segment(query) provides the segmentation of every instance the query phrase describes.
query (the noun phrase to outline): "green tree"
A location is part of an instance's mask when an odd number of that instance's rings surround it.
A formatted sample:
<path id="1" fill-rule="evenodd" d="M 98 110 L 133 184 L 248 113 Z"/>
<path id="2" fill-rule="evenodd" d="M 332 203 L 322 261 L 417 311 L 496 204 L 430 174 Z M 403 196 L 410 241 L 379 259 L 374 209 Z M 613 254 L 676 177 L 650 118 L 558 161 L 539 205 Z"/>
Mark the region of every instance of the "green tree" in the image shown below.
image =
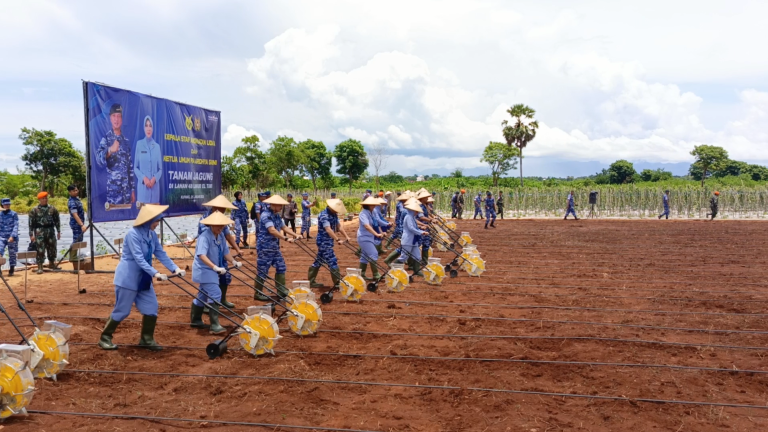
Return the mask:
<path id="1" fill-rule="evenodd" d="M 768 181 L 768 169 L 767 167 L 754 164 L 748 164 L 741 174 L 745 174 L 751 177 L 752 180 L 757 181 Z"/>
<path id="2" fill-rule="evenodd" d="M 362 176 L 368 167 L 368 159 L 363 145 L 357 140 L 349 139 L 338 144 L 333 153 L 337 163 L 337 173 L 347 177 L 350 191 L 354 182 Z"/>
<path id="3" fill-rule="evenodd" d="M 712 175 L 720 178 L 730 176 L 738 177 L 747 170 L 748 165 L 747 163 L 728 159 L 722 162 L 716 171 L 713 170 Z"/>
<path id="4" fill-rule="evenodd" d="M 22 128 L 19 138 L 25 147 L 25 152 L 21 158 L 32 174 L 33 178 L 39 182 L 41 191 L 46 190 L 47 183 L 54 183 L 66 175 L 73 180 L 85 181 L 85 163 L 83 154 L 74 148 L 71 142 L 64 138 L 59 138 L 53 131 L 42 131 L 34 129 Z"/>
<path id="5" fill-rule="evenodd" d="M 276 174 L 284 180 L 286 188 L 290 188 L 291 181 L 297 173 L 304 162 L 304 156 L 295 140 L 293 138 L 285 136 L 278 136 L 278 138 L 271 142 L 270 147 L 267 151 L 268 163 L 274 170 Z"/>
<path id="6" fill-rule="evenodd" d="M 664 181 L 672 179 L 672 173 L 660 168 L 655 170 L 645 169 L 640 173 L 640 177 L 642 181 L 647 182 L 653 182 Z"/>
<path id="7" fill-rule="evenodd" d="M 452 172 L 451 172 L 449 176 L 455 178 L 462 178 L 463 176 L 463 170 L 459 168 L 457 168 Z"/>
<path id="8" fill-rule="evenodd" d="M 490 142 L 483 151 L 483 155 L 480 162 L 486 162 L 490 166 L 493 183 L 494 188 L 498 186 L 498 179 L 509 171 L 516 168 L 518 158 L 519 150 L 503 143 L 497 142 Z"/>
<path id="9" fill-rule="evenodd" d="M 327 150 L 323 142 L 309 139 L 298 144 L 299 149 L 303 156 L 302 162 L 300 164 L 300 169 L 309 177 L 312 182 L 315 194 L 317 194 L 317 181 L 321 178 L 331 175 L 332 161 L 333 154 Z"/>
<path id="10" fill-rule="evenodd" d="M 632 183 L 637 174 L 632 163 L 625 160 L 617 160 L 616 162 L 612 163 L 608 169 L 609 180 L 611 184 L 617 184 Z"/>
<path id="11" fill-rule="evenodd" d="M 246 189 L 249 189 L 254 186 L 259 189 L 269 183 L 271 179 L 269 168 L 267 164 L 267 155 L 259 148 L 260 138 L 256 135 L 245 137 L 241 140 L 242 145 L 238 146 L 233 153 L 233 164 L 246 167 L 246 182 L 240 185 Z"/>
<path id="12" fill-rule="evenodd" d="M 523 150 L 535 137 L 539 126 L 537 121 L 532 119 L 535 114 L 535 110 L 523 104 L 516 104 L 507 111 L 514 120 L 514 124 L 509 124 L 508 120 L 504 120 L 502 123 L 503 128 L 502 132 L 509 147 L 513 145 L 518 149 L 518 155 L 520 162 L 520 183 L 523 187 Z"/>
<path id="13" fill-rule="evenodd" d="M 36 194 L 39 185 L 27 172 L 20 172 L 17 174 L 11 174 L 6 170 L 0 171 L 0 195 L 14 199 L 18 197 L 32 196 Z"/>
<path id="14" fill-rule="evenodd" d="M 222 187 L 226 190 L 230 190 L 242 188 L 249 189 L 253 182 L 248 177 L 248 166 L 242 159 L 231 156 L 224 155 L 222 158 L 221 169 Z"/>
<path id="15" fill-rule="evenodd" d="M 693 164 L 698 164 L 702 171 L 701 182 L 701 186 L 704 186 L 704 182 L 711 170 L 715 171 L 719 170 L 724 163 L 728 160 L 728 154 L 726 150 L 721 147 L 709 145 L 698 145 L 689 153 L 696 158 L 696 162 Z"/>
<path id="16" fill-rule="evenodd" d="M 404 182 L 405 180 L 403 176 L 394 171 L 392 171 L 380 177 L 381 184 L 399 184 Z"/>

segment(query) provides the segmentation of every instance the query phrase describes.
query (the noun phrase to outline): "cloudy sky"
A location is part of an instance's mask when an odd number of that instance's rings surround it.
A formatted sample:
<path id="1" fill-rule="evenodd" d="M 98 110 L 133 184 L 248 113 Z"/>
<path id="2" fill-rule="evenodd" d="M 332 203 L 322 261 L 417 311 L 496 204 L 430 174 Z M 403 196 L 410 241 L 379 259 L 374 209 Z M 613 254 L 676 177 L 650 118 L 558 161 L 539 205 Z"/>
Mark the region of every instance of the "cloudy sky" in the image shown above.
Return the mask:
<path id="1" fill-rule="evenodd" d="M 83 149 L 82 78 L 222 111 L 224 153 L 231 153 L 243 136 L 256 133 L 268 141 L 280 135 L 321 140 L 331 147 L 348 137 L 390 148 L 386 169 L 406 174 L 444 174 L 457 167 L 474 174 L 488 173 L 478 156 L 489 141 L 502 141 L 500 125 L 510 105 L 522 102 L 536 109 L 540 133 L 526 151 L 525 174 L 547 176 L 588 175 L 623 157 L 642 167 L 665 167 L 680 175 L 686 172 L 692 147 L 701 143 L 721 145 L 736 159 L 768 165 L 768 60 L 763 46 L 768 38 L 768 1 L 548 1 L 544 2 L 421 0 L 376 2 L 360 1 L 146 1 L 104 2 L 27 0 L 5 4 L 0 19 L 0 168 L 14 171 L 24 150 L 18 139 L 20 127 L 51 129 Z"/>

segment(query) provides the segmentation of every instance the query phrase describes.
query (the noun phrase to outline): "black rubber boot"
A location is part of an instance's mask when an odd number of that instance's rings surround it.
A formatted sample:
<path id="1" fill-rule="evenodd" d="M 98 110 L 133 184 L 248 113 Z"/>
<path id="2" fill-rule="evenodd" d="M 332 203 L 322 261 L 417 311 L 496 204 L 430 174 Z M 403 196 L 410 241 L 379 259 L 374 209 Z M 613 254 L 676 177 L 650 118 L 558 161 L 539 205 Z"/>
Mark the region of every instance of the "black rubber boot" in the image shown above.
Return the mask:
<path id="1" fill-rule="evenodd" d="M 254 294 L 254 300 L 263 301 L 269 301 L 270 299 L 266 296 L 263 293 L 263 279 L 259 277 L 256 277 L 255 281 L 254 286 L 256 290 Z"/>
<path id="2" fill-rule="evenodd" d="M 143 315 L 142 321 L 141 336 L 138 345 L 143 348 L 153 351 L 160 351 L 163 349 L 154 339 L 154 333 L 157 321 L 157 316 Z"/>
<path id="3" fill-rule="evenodd" d="M 107 321 L 106 325 L 101 334 L 98 344 L 102 349 L 107 350 L 115 350 L 118 348 L 117 345 L 113 344 L 112 339 L 114 333 L 120 322 L 113 320 L 110 315 Z"/>
<path id="4" fill-rule="evenodd" d="M 221 300 L 220 302 L 225 306 L 229 308 L 234 308 L 235 306 L 234 304 L 228 301 L 227 301 L 226 297 L 227 295 L 228 285 L 224 284 L 220 284 L 219 286 L 221 291 Z"/>
<path id="5" fill-rule="evenodd" d="M 310 266 L 308 269 L 308 279 L 310 284 L 310 288 L 323 288 L 324 286 L 323 284 L 315 282 L 319 271 L 319 268 L 314 267 Z"/>
<path id="6" fill-rule="evenodd" d="M 429 250 L 427 249 L 422 248 L 421 256 L 421 260 L 419 264 L 423 267 L 428 263 L 429 254 Z"/>
<path id="7" fill-rule="evenodd" d="M 286 274 L 284 273 L 275 275 L 276 286 L 278 294 L 281 298 L 285 298 L 289 295 L 289 291 L 286 285 Z"/>
<path id="8" fill-rule="evenodd" d="M 191 327 L 194 328 L 207 329 L 209 326 L 203 322 L 202 318 L 203 312 L 203 306 L 198 306 L 193 303 L 191 307 L 190 324 Z"/>
<path id="9" fill-rule="evenodd" d="M 12 276 L 14 275 L 15 267 L 13 266 L 9 268 L 8 276 Z"/>
<path id="10" fill-rule="evenodd" d="M 488 229 L 488 222 L 486 222 L 484 228 L 484 229 Z"/>
<path id="11" fill-rule="evenodd" d="M 212 305 L 209 309 L 209 317 L 210 323 L 209 334 L 220 334 L 226 332 L 226 329 L 220 325 L 219 320 L 219 305 L 210 304 Z"/>

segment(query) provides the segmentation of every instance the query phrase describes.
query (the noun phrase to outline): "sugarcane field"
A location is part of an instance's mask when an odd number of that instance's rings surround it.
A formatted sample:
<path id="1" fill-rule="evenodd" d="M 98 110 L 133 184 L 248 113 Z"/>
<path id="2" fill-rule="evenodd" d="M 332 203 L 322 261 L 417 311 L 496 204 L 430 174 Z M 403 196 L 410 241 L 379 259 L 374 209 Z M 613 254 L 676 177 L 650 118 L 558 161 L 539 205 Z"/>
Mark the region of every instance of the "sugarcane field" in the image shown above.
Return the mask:
<path id="1" fill-rule="evenodd" d="M 0 256 L 0 432 L 180 432 L 184 431 L 449 432 L 768 432 L 768 60 L 760 41 L 768 40 L 768 2 L 639 1 L 535 2 L 431 0 L 405 1 L 151 1 L 105 2 L 29 0 L 4 4 L 0 18 Z"/>

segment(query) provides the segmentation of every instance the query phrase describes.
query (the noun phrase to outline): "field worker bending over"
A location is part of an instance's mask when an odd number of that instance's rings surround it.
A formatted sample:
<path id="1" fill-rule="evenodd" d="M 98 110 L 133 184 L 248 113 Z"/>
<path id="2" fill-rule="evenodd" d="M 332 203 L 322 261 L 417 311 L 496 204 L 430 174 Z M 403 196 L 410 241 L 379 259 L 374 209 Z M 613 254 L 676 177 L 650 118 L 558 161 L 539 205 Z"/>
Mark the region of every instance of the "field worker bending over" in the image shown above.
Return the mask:
<path id="1" fill-rule="evenodd" d="M 210 334 L 220 334 L 227 330 L 219 324 L 219 305 L 210 301 L 220 302 L 222 295 L 220 284 L 220 277 L 226 275 L 225 260 L 236 268 L 240 268 L 243 264 L 234 260 L 230 252 L 224 232 L 224 228 L 232 221 L 222 213 L 214 210 L 211 215 L 203 219 L 201 223 L 207 227 L 198 238 L 195 251 L 195 256 L 193 264 L 193 282 L 199 283 L 199 290 L 198 297 L 191 303 L 190 326 L 194 328 L 209 329 Z M 210 303 L 209 314 L 210 325 L 206 325 L 202 320 L 205 303 Z"/>
<path id="2" fill-rule="evenodd" d="M 419 276 L 423 277 L 423 273 L 420 271 L 421 265 L 420 261 L 414 257 L 419 257 L 420 238 L 429 234 L 425 231 L 421 230 L 416 219 L 418 214 L 422 212 L 421 206 L 415 199 L 407 203 L 404 208 L 405 215 L 403 217 L 403 230 L 401 246 L 402 252 L 397 262 L 409 262 L 414 276 Z"/>
<path id="3" fill-rule="evenodd" d="M 185 272 L 178 267 L 166 254 L 154 230 L 160 223 L 163 217 L 162 213 L 170 206 L 167 205 L 144 205 L 124 239 L 124 248 L 114 275 L 115 295 L 115 305 L 97 344 L 104 350 L 114 350 L 118 348 L 112 341 L 113 334 L 120 323 L 128 317 L 134 304 L 142 316 L 141 336 L 138 345 L 150 350 L 158 351 L 163 349 L 154 341 L 154 333 L 157 321 L 158 304 L 152 281 L 153 277 L 156 281 L 165 281 L 169 277 L 152 267 L 152 256 L 156 257 L 172 274 L 184 276 Z"/>
<path id="4" fill-rule="evenodd" d="M 662 198 L 664 210 L 658 217 L 660 220 L 663 216 L 667 219 L 669 219 L 670 210 L 669 207 L 669 198 L 670 190 L 666 190 Z"/>
<path id="5" fill-rule="evenodd" d="M 337 286 L 341 278 L 339 271 L 338 262 L 334 250 L 334 242 L 341 244 L 350 240 L 346 233 L 341 232 L 341 223 L 339 220 L 339 214 L 346 214 L 346 209 L 342 201 L 337 199 L 326 199 L 327 207 L 318 216 L 318 232 L 316 238 L 316 244 L 318 248 L 317 254 L 315 260 L 308 270 L 308 278 L 311 288 L 323 288 L 322 284 L 315 282 L 319 269 L 323 263 L 330 269 L 334 288 Z M 342 240 L 338 234 L 342 233 L 347 240 Z"/>
<path id="6" fill-rule="evenodd" d="M 235 243 L 239 246 L 241 242 L 241 231 L 242 233 L 242 241 L 243 247 L 248 248 L 247 238 L 248 240 L 248 218 L 249 216 L 246 202 L 242 200 L 242 191 L 236 191 L 234 195 L 236 199 L 231 203 L 236 209 L 231 211 L 231 216 L 235 223 Z"/>
<path id="7" fill-rule="evenodd" d="M 220 195 L 213 199 L 203 204 L 203 206 L 210 207 L 206 214 L 201 219 L 198 228 L 198 237 L 205 231 L 210 228 L 201 221 L 216 212 L 224 214 L 227 208 L 233 211 L 237 210 L 236 206 L 232 205 L 224 195 Z M 228 285 L 231 285 L 231 275 L 226 273 L 219 278 L 219 282 L 221 293 L 221 297 L 220 302 L 230 308 L 235 307 L 235 305 L 227 300 Z M 241 251 L 237 243 L 234 235 L 232 234 L 228 223 L 223 230 L 224 236 L 229 246 L 235 253 L 235 255 L 239 255 Z M 223 267 L 227 270 L 226 261 Z"/>
<path id="8" fill-rule="evenodd" d="M 19 219 L 17 213 L 11 210 L 11 198 L 3 198 L 0 202 L 2 209 L 0 212 L 0 256 L 4 256 L 6 247 L 8 248 L 9 262 L 10 267 L 7 275 L 13 276 L 17 261 L 17 257 L 19 236 Z"/>
<path id="9" fill-rule="evenodd" d="M 707 213 L 708 218 L 710 216 L 713 221 L 718 213 L 719 203 L 719 197 L 720 193 L 718 191 L 714 191 L 712 196 L 709 201 L 710 207 L 710 213 Z"/>
<path id="10" fill-rule="evenodd" d="M 487 229 L 490 223 L 491 227 L 495 228 L 495 222 L 496 218 L 495 205 L 494 199 L 491 192 L 487 190 L 486 197 L 484 201 L 485 206 L 486 218 L 485 229 Z"/>
<path id="11" fill-rule="evenodd" d="M 289 203 L 280 196 L 276 195 L 264 200 L 262 207 L 258 245 L 259 250 L 257 260 L 257 277 L 255 281 L 256 292 L 253 299 L 269 302 L 270 298 L 263 294 L 263 281 L 267 279 L 270 266 L 275 268 L 275 279 L 279 296 L 284 298 L 289 294 L 286 285 L 286 274 L 287 268 L 279 247 L 279 240 L 293 241 L 302 236 L 290 230 L 285 226 L 281 217 L 282 207 Z"/>
<path id="12" fill-rule="evenodd" d="M 575 207 L 576 205 L 574 201 L 574 193 L 571 189 L 567 198 L 567 203 L 566 214 L 563 220 L 567 219 L 568 215 L 573 214 L 575 220 L 579 220 L 576 214 Z"/>
<path id="13" fill-rule="evenodd" d="M 379 254 L 377 246 L 377 239 L 380 243 L 380 239 L 384 236 L 377 231 L 378 227 L 378 220 L 374 217 L 373 212 L 374 208 L 379 207 L 381 203 L 378 198 L 370 196 L 360 204 L 363 208 L 359 216 L 359 227 L 357 233 L 357 240 L 361 250 L 359 265 L 362 277 L 368 280 L 376 280 L 381 278 L 376 265 L 372 265 L 372 279 L 366 278 L 365 274 L 369 263 L 375 263 L 378 259 Z"/>

